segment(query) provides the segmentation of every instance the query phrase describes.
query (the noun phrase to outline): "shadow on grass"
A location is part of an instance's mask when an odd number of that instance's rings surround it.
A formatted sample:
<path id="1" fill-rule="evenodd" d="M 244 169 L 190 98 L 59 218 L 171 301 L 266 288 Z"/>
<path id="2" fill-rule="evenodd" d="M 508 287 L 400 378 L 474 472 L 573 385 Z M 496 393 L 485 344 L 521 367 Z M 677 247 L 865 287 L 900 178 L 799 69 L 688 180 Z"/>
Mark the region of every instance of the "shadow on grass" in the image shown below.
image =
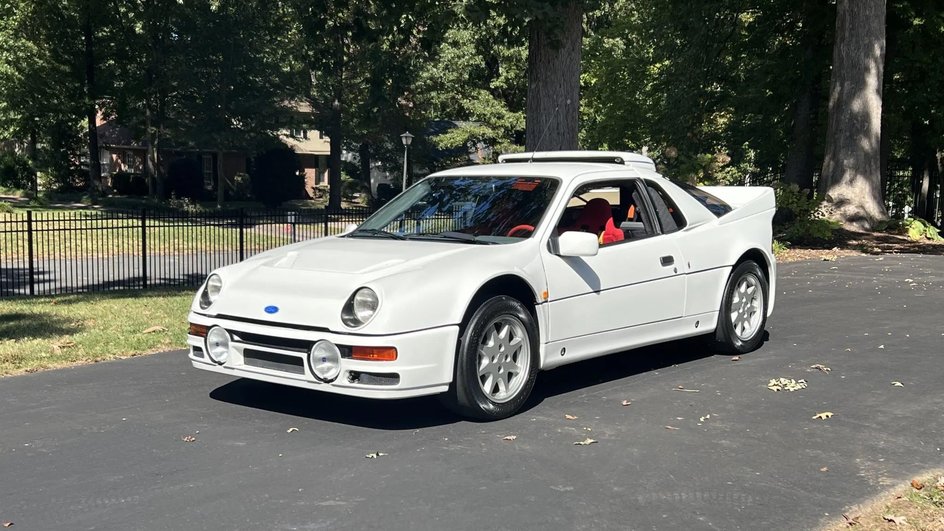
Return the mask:
<path id="1" fill-rule="evenodd" d="M 240 379 L 217 388 L 209 394 L 212 399 L 236 405 L 306 418 L 384 430 L 407 430 L 452 424 L 463 420 L 445 409 L 436 397 L 426 397 L 396 400 L 370 400 L 296 388 L 247 379 Z M 651 371 L 716 355 L 696 339 L 688 339 L 634 350 L 577 363 L 539 374 L 536 385 L 522 412 L 538 407 L 547 398 L 577 392 L 589 386 L 618 381 Z"/>
<path id="2" fill-rule="evenodd" d="M 45 338 L 75 334 L 84 328 L 81 324 L 64 317 L 38 313 L 14 312 L 4 314 L 0 322 L 0 339 L 10 339 L 17 340 L 29 338 Z"/>

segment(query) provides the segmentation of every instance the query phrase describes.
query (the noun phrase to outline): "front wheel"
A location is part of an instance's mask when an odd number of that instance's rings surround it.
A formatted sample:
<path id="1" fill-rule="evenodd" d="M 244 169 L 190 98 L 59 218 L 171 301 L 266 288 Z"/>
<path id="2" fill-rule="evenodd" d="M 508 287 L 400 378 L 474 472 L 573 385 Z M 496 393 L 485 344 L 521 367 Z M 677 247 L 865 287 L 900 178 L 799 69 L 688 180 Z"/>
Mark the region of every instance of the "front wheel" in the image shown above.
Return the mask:
<path id="1" fill-rule="evenodd" d="M 732 272 L 728 280 L 721 306 L 715 337 L 715 342 L 718 347 L 727 352 L 740 354 L 752 351 L 759 347 L 763 340 L 767 314 L 768 284 L 764 274 L 754 261 L 745 261 L 738 265 Z"/>
<path id="2" fill-rule="evenodd" d="M 497 296 L 486 301 L 476 310 L 465 329 L 457 349 L 455 380 L 446 401 L 447 405 L 461 415 L 482 420 L 495 420 L 511 416 L 522 407 L 530 394 L 536 380 L 538 349 L 536 327 L 533 316 L 521 302 L 508 296 Z"/>

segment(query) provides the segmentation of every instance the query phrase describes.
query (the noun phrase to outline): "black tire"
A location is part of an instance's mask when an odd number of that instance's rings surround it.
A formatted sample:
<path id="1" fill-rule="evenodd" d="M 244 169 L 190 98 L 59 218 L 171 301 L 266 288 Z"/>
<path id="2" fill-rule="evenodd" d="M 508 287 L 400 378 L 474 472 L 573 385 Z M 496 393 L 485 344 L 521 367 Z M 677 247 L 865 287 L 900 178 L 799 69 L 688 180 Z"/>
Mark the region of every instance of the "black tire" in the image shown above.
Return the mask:
<path id="1" fill-rule="evenodd" d="M 730 275 L 725 288 L 714 338 L 714 347 L 726 353 L 743 354 L 757 349 L 764 340 L 769 295 L 767 278 L 756 262 L 748 260 L 737 265 Z M 739 294 L 739 288 L 746 285 L 752 285 L 760 292 L 762 299 L 758 304 L 751 305 L 749 296 L 746 303 L 741 303 L 745 298 Z M 746 322 L 757 322 L 754 326 L 749 327 L 736 324 Z"/>
<path id="2" fill-rule="evenodd" d="M 521 302 L 509 296 L 497 296 L 485 301 L 475 312 L 464 329 L 457 348 L 454 381 L 443 402 L 458 415 L 477 420 L 496 420 L 508 417 L 518 412 L 528 399 L 536 380 L 538 360 L 538 346 L 537 327 L 533 316 Z M 509 336 L 518 337 L 522 346 L 518 350 L 505 354 L 503 344 L 498 347 L 506 357 L 506 363 L 527 363 L 527 368 L 523 372 L 505 371 L 505 374 L 513 374 L 505 384 L 505 389 L 513 388 L 514 392 L 507 397 L 502 396 L 497 383 L 493 383 L 497 400 L 490 397 L 485 390 L 488 376 L 483 376 L 484 382 L 480 380 L 478 365 L 480 361 L 479 347 L 489 334 L 497 333 L 505 323 L 509 325 Z M 509 359 L 516 354 L 521 358 Z"/>

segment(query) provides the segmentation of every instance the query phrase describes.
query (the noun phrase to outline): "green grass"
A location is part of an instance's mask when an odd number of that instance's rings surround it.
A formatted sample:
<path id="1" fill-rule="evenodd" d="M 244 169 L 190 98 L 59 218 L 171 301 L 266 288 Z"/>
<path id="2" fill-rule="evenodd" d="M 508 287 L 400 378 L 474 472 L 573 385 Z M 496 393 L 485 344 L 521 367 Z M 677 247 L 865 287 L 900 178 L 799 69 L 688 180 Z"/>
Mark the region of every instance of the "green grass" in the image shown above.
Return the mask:
<path id="1" fill-rule="evenodd" d="M 77 364 L 129 357 L 149 353 L 186 347 L 187 315 L 194 291 L 189 290 L 143 290 L 65 295 L 53 297 L 0 299 L 0 375 L 9 375 Z M 144 331 L 161 326 L 166 330 Z"/>

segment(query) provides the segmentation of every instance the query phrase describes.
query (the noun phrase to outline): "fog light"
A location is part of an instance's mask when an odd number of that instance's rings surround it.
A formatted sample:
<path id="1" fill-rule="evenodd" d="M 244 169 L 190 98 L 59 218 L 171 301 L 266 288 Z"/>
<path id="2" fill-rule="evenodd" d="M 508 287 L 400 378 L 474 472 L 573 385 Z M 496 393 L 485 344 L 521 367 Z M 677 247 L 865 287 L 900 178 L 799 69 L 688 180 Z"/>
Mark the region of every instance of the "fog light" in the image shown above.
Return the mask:
<path id="1" fill-rule="evenodd" d="M 227 361 L 230 351 L 230 335 L 226 330 L 218 326 L 214 326 L 208 332 L 206 338 L 206 350 L 210 358 L 217 364 L 222 365 Z"/>
<path id="2" fill-rule="evenodd" d="M 308 356 L 309 369 L 315 377 L 324 382 L 329 382 L 335 380 L 340 372 L 340 364 L 341 356 L 339 348 L 331 342 L 326 340 L 322 340 L 315 343 Z"/>

